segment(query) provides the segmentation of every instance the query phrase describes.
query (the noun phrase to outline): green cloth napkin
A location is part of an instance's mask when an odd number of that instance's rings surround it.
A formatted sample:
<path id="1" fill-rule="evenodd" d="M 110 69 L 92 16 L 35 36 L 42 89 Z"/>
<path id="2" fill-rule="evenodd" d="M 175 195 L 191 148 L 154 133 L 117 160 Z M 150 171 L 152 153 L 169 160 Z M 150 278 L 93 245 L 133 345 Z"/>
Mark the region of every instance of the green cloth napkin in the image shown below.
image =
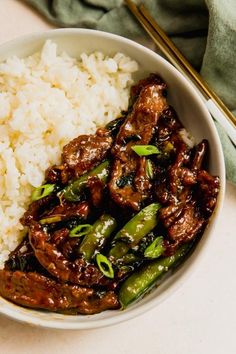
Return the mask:
<path id="1" fill-rule="evenodd" d="M 236 0 L 192 0 L 142 0 L 145 5 L 159 24 L 173 40 L 179 48 L 196 69 L 200 70 L 203 77 L 234 113 L 236 113 L 236 57 L 235 53 L 236 43 Z M 135 40 L 145 45 L 149 39 L 141 27 L 127 9 L 121 0 L 23 0 L 31 5 L 55 25 L 65 27 L 85 27 L 115 33 Z M 236 149 L 220 125 L 216 124 L 222 144 L 224 152 L 228 179 L 236 184 Z M 142 1 L 135 0 L 138 5 Z"/>

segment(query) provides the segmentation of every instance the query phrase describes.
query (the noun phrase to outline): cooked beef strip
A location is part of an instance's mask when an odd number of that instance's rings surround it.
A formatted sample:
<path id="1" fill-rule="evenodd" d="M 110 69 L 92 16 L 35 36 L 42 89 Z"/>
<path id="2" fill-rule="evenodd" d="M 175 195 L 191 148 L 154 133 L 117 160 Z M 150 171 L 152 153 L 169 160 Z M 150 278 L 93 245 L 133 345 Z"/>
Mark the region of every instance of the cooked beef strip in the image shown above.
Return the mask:
<path id="1" fill-rule="evenodd" d="M 139 210 L 141 202 L 148 196 L 150 189 L 150 183 L 147 178 L 146 169 L 146 157 L 140 157 L 132 151 L 132 146 L 137 144 L 144 145 L 148 144 L 152 138 L 154 129 L 161 114 L 167 106 L 167 103 L 163 93 L 166 89 L 166 85 L 158 75 L 151 75 L 141 86 L 141 90 L 137 89 L 139 96 L 135 102 L 132 110 L 121 127 L 114 143 L 112 150 L 112 154 L 114 158 L 109 186 L 110 194 L 116 203 L 124 207 L 127 206 L 135 210 Z M 135 176 L 133 185 L 127 185 L 123 187 L 119 187 L 117 183 L 121 177 L 127 176 L 133 173 Z"/>
<path id="2" fill-rule="evenodd" d="M 194 201 L 190 201 L 190 202 L 185 204 L 181 211 L 180 215 L 176 215 L 175 219 L 168 229 L 168 235 L 170 239 L 178 244 L 178 245 L 183 242 L 187 242 L 193 239 L 199 232 L 205 223 L 204 218 L 199 214 L 198 210 Z"/>
<path id="3" fill-rule="evenodd" d="M 179 120 L 177 115 L 175 111 L 172 106 L 169 106 L 165 109 L 164 109 L 157 124 L 154 139 L 156 144 L 159 145 L 164 142 L 168 140 L 170 142 L 172 142 L 172 138 L 173 133 L 175 136 L 175 140 L 177 137 L 179 141 L 179 137 L 178 134 L 176 134 L 179 129 L 183 127 L 180 121 Z"/>
<path id="4" fill-rule="evenodd" d="M 69 234 L 70 231 L 66 228 L 62 228 L 58 230 L 53 231 L 50 237 L 50 242 L 54 244 L 56 246 L 58 246 L 65 242 L 68 238 Z"/>
<path id="5" fill-rule="evenodd" d="M 140 157 L 138 160 L 137 166 L 136 175 L 134 179 L 134 185 L 137 191 L 138 192 L 145 195 L 146 194 L 148 195 L 152 186 L 150 179 L 147 173 L 147 161 L 145 157 Z"/>
<path id="6" fill-rule="evenodd" d="M 158 201 L 165 205 L 178 201 L 178 195 L 180 194 L 184 187 L 193 185 L 197 183 L 197 171 L 201 168 L 203 161 L 208 145 L 207 141 L 204 140 L 191 150 L 187 146 L 183 141 L 179 141 L 179 138 L 173 140 L 176 147 L 175 160 L 170 166 L 157 168 L 156 194 Z M 179 135 L 174 133 L 172 134 Z"/>
<path id="7" fill-rule="evenodd" d="M 75 203 L 63 201 L 61 204 L 56 206 L 49 211 L 46 211 L 45 213 L 41 215 L 41 219 L 43 219 L 52 217 L 56 216 L 60 217 L 60 220 L 63 221 L 67 220 L 73 217 L 82 218 L 80 219 L 85 219 L 88 217 L 91 208 L 88 202 L 84 201 L 80 203 Z"/>
<path id="8" fill-rule="evenodd" d="M 100 128 L 94 135 L 82 135 L 74 139 L 66 145 L 64 146 L 62 156 L 62 162 L 66 164 L 70 169 L 73 169 L 75 177 L 77 178 L 94 167 L 100 162 L 105 159 L 111 147 L 112 143 L 112 138 L 108 130 Z"/>
<path id="9" fill-rule="evenodd" d="M 156 84 L 155 79 L 142 88 L 142 89 L 135 103 L 131 112 L 127 117 L 121 127 L 118 133 L 112 148 L 112 153 L 115 157 L 125 161 L 130 157 L 126 154 L 130 152 L 130 146 L 137 144 L 137 139 L 135 142 L 131 139 L 130 143 L 124 144 L 124 141 L 126 141 L 133 137 L 139 137 L 138 142 L 140 144 L 148 144 L 151 139 L 153 134 L 153 130 L 156 125 L 159 118 L 163 111 L 167 106 L 166 98 L 163 96 L 163 92 L 166 88 L 166 85 L 163 81 Z"/>
<path id="10" fill-rule="evenodd" d="M 101 206 L 104 199 L 105 189 L 106 186 L 105 185 L 99 178 L 95 177 L 91 177 L 88 182 L 88 185 L 87 185 L 89 192 L 89 199 L 92 205 L 97 208 Z"/>
<path id="11" fill-rule="evenodd" d="M 194 175 L 194 173 L 184 166 L 189 160 L 189 149 L 185 143 L 181 143 L 181 144 L 178 151 L 175 162 L 168 170 L 169 185 L 171 193 L 176 197 L 177 197 L 179 193 L 182 189 L 184 185 L 190 185 L 196 183 L 196 179 Z"/>
<path id="12" fill-rule="evenodd" d="M 177 217 L 178 218 L 182 211 L 185 204 L 189 202 L 192 198 L 192 193 L 190 193 L 189 188 L 187 188 L 180 194 L 177 202 L 175 201 L 171 203 L 167 206 L 160 209 L 160 218 L 164 226 L 168 229 L 174 221 Z"/>
<path id="13" fill-rule="evenodd" d="M 19 271 L 14 272 L 6 270 L 0 270 L 0 294 L 5 298 L 17 304 L 28 307 L 33 308 L 43 309 L 51 311 L 63 312 L 69 310 L 74 310 L 73 313 L 88 314 L 94 314 L 105 310 L 118 308 L 120 306 L 116 295 L 113 291 L 109 291 L 101 295 L 93 289 L 89 288 L 80 287 L 76 285 L 62 284 L 44 276 L 36 273 L 26 273 Z"/>
<path id="14" fill-rule="evenodd" d="M 199 202 L 202 213 L 204 214 L 206 218 L 209 218 L 213 212 L 215 208 L 219 191 L 220 186 L 220 182 L 218 177 L 212 176 L 206 171 L 204 170 L 199 170 L 197 178 L 199 187 L 196 192 Z"/>
<path id="15" fill-rule="evenodd" d="M 81 242 L 81 238 L 77 237 L 73 237 L 73 238 L 69 236 L 70 231 L 68 228 L 64 227 L 57 230 L 57 229 L 50 233 L 50 243 L 54 244 L 67 260 L 73 261 L 77 258 L 78 254 L 77 253 L 78 247 Z"/>
<path id="16" fill-rule="evenodd" d="M 168 239 L 166 242 L 166 248 L 165 255 L 170 255 L 174 253 L 180 244 L 188 242 L 192 240 L 198 236 L 203 230 L 206 224 L 206 220 L 199 210 L 199 207 L 197 202 L 192 195 L 192 193 L 187 190 L 182 193 L 183 198 L 177 204 L 173 203 L 168 206 L 160 210 L 160 219 L 165 227 L 167 232 Z"/>
<path id="17" fill-rule="evenodd" d="M 184 163 L 189 162 L 189 150 L 185 143 L 182 142 L 178 144 L 178 151 L 176 152 L 175 161 L 171 165 L 166 168 L 159 167 L 158 172 L 160 173 L 156 173 L 156 194 L 157 200 L 165 206 L 173 203 L 175 204 L 178 200 L 178 196 L 182 191 L 184 186 L 192 185 L 192 184 L 196 183 L 196 178 L 193 172 L 184 166 L 183 167 Z"/>
<path id="18" fill-rule="evenodd" d="M 137 99 L 143 89 L 144 88 L 149 85 L 152 84 L 154 84 L 161 87 L 159 88 L 164 92 L 162 92 L 164 97 L 166 97 L 167 93 L 167 85 L 159 75 L 155 73 L 151 73 L 147 78 L 139 80 L 137 84 L 133 85 L 131 88 L 131 99 Z"/>
<path id="19" fill-rule="evenodd" d="M 204 139 L 197 145 L 193 148 L 194 156 L 190 165 L 190 169 L 193 170 L 198 170 L 203 167 L 202 166 L 204 157 L 208 148 L 208 141 Z"/>
<path id="20" fill-rule="evenodd" d="M 55 165 L 47 169 L 45 175 L 45 180 L 49 183 L 56 183 L 64 185 L 68 183 L 69 180 L 74 179 L 79 177 L 90 170 L 98 165 L 102 161 L 106 158 L 110 151 L 112 144 L 113 140 L 112 136 L 112 132 L 105 128 L 98 128 L 95 134 L 91 135 L 81 135 L 74 139 L 64 146 L 61 158 L 61 165 Z"/>
<path id="21" fill-rule="evenodd" d="M 193 150 L 193 155 L 191 160 L 191 154 L 188 153 L 186 146 L 181 145 L 176 157 L 176 161 L 168 170 L 166 183 L 168 196 L 172 195 L 172 198 L 169 197 L 166 201 L 167 206 L 160 210 L 160 219 L 167 230 L 167 234 L 172 243 L 168 245 L 166 253 L 173 253 L 178 246 L 182 243 L 187 242 L 195 238 L 203 229 L 206 225 L 208 220 L 214 209 L 216 202 L 216 198 L 219 191 L 219 179 L 210 175 L 205 170 L 200 170 L 202 166 L 205 153 L 208 145 L 206 140 L 202 140 Z M 182 166 L 186 163 L 189 167 Z M 190 189 L 193 184 L 194 188 Z"/>
<path id="22" fill-rule="evenodd" d="M 67 239 L 58 246 L 58 248 L 66 259 L 73 261 L 77 258 L 78 258 L 78 254 L 77 253 L 79 245 L 81 242 L 81 238 L 74 238 L 68 237 Z"/>
<path id="23" fill-rule="evenodd" d="M 77 253 L 78 247 L 81 242 L 81 238 L 77 237 L 73 237 L 73 238 L 69 237 L 70 230 L 68 228 L 64 227 L 50 232 L 50 243 L 54 244 L 67 260 L 73 261 L 77 258 L 78 254 Z"/>
<path id="24" fill-rule="evenodd" d="M 59 199 L 54 196 L 56 195 L 52 194 L 31 203 L 21 219 L 20 220 L 23 226 L 28 226 L 31 222 L 33 220 L 39 220 L 43 213 L 45 213 L 45 210 L 50 210 L 50 208 L 55 206 L 55 205 L 59 203 Z"/>
<path id="25" fill-rule="evenodd" d="M 107 278 L 105 278 L 98 268 L 90 264 L 87 264 L 85 260 L 81 259 L 77 259 L 73 262 L 69 261 L 62 253 L 54 243 L 50 243 L 50 237 L 40 224 L 34 221 L 29 225 L 29 237 L 30 243 L 34 251 L 36 257 L 40 263 L 51 275 L 55 277 L 59 280 L 63 282 L 70 282 L 74 284 L 78 284 L 84 286 L 92 286 L 97 284 L 101 285 L 105 285 L 108 283 Z"/>
<path id="26" fill-rule="evenodd" d="M 65 185 L 69 182 L 68 181 L 72 179 L 74 175 L 74 171 L 67 166 L 67 164 L 63 164 L 59 165 L 54 165 L 48 168 L 45 173 L 45 181 L 48 183 L 56 184 L 61 185 Z"/>

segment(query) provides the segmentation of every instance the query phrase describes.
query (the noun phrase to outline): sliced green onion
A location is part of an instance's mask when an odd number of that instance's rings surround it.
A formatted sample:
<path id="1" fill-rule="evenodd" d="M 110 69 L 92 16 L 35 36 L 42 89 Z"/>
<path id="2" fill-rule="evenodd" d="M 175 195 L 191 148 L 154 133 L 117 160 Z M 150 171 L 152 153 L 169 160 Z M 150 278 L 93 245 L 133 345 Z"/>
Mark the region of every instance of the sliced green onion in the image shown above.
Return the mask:
<path id="1" fill-rule="evenodd" d="M 101 254 L 97 254 L 96 257 L 96 261 L 100 270 L 106 277 L 110 278 L 114 278 L 114 271 L 110 262 L 107 257 Z"/>
<path id="2" fill-rule="evenodd" d="M 144 253 L 144 256 L 148 258 L 157 258 L 161 256 L 164 250 L 163 241 L 163 237 L 161 236 L 159 236 L 147 247 Z"/>
<path id="3" fill-rule="evenodd" d="M 83 224 L 79 225 L 72 229 L 69 234 L 70 237 L 79 237 L 83 236 L 87 234 L 91 231 L 92 227 L 92 225 L 88 224 Z"/>
<path id="4" fill-rule="evenodd" d="M 153 171 L 152 162 L 148 159 L 146 163 L 146 172 L 147 176 L 151 179 L 153 179 L 154 175 Z"/>
<path id="5" fill-rule="evenodd" d="M 33 192 L 31 197 L 32 201 L 36 201 L 51 194 L 53 192 L 55 185 L 56 184 L 44 184 L 44 185 L 37 187 Z"/>
<path id="6" fill-rule="evenodd" d="M 127 264 L 133 263 L 139 260 L 139 259 L 136 255 L 132 253 L 129 253 L 123 256 L 123 257 L 119 259 L 117 263 L 128 265 Z"/>
<path id="7" fill-rule="evenodd" d="M 41 225 L 55 223 L 61 221 L 61 216 L 57 215 L 59 216 L 54 216 L 46 218 L 40 220 L 39 222 Z"/>
<path id="8" fill-rule="evenodd" d="M 131 147 L 131 148 L 134 152 L 140 156 L 146 156 L 155 154 L 159 154 L 160 152 L 156 146 L 152 145 L 135 145 Z"/>

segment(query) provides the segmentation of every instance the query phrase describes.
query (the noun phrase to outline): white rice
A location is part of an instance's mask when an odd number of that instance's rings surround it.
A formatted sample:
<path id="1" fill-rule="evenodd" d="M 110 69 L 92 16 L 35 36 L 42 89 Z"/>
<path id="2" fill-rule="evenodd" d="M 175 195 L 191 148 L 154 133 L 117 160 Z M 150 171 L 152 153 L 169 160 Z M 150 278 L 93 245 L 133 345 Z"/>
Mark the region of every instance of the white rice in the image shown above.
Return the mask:
<path id="1" fill-rule="evenodd" d="M 98 126 L 102 126 L 119 115 L 121 111 L 128 108 L 129 89 L 132 83 L 132 73 L 138 70 L 138 64 L 120 52 L 110 58 L 99 52 L 88 55 L 83 53 L 79 59 L 72 58 L 65 53 L 58 54 L 56 44 L 48 40 L 43 46 L 42 51 L 24 59 L 14 56 L 0 64 L 0 269 L 9 254 L 23 238 L 25 231 L 19 221 L 28 205 L 33 188 L 38 186 L 44 181 L 44 171 L 51 165 L 59 162 L 62 148 L 68 141 L 81 134 L 94 133 Z"/>

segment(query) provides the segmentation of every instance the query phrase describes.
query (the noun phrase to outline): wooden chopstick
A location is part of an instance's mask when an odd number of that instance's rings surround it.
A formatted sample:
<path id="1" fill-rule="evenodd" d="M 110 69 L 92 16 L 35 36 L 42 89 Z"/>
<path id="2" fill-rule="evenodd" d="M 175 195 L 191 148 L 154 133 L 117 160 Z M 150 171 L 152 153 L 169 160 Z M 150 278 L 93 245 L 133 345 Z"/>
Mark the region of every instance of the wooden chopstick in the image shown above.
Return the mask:
<path id="1" fill-rule="evenodd" d="M 193 68 L 182 54 L 174 44 L 167 36 L 157 23 L 151 16 L 143 5 L 140 6 L 140 11 L 143 15 L 156 31 L 162 39 L 172 51 L 175 55 L 183 64 L 186 69 L 195 80 L 197 84 L 199 89 L 201 90 L 202 94 L 213 100 L 218 106 L 228 117 L 236 127 L 236 118 L 224 104 L 218 96 L 211 89 L 208 85 L 202 78 L 197 71 Z"/>
<path id="2" fill-rule="evenodd" d="M 183 73 L 195 84 L 206 100 L 211 99 L 216 105 L 223 114 L 230 124 L 234 130 L 236 126 L 236 118 L 224 104 L 221 100 L 211 89 L 198 73 L 189 63 L 179 50 L 178 50 L 174 44 L 148 12 L 148 10 L 142 4 L 139 8 L 130 0 L 126 0 L 126 4 L 130 10 L 140 23 L 158 47 L 164 54 L 167 58 L 177 69 Z"/>

